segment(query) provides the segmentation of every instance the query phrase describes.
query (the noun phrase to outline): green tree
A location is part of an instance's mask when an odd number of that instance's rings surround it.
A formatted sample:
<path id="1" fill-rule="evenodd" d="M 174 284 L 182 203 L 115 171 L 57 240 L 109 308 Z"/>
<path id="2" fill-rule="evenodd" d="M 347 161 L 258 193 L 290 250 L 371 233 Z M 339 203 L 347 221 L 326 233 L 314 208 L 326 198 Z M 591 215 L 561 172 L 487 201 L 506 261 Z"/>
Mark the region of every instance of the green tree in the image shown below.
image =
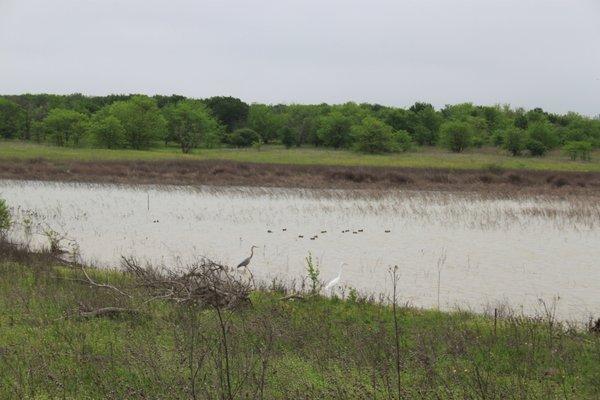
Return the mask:
<path id="1" fill-rule="evenodd" d="M 430 104 L 426 103 L 416 103 L 408 110 L 413 114 L 409 114 L 411 120 L 410 124 L 413 128 L 408 130 L 413 136 L 416 142 L 421 145 L 433 145 L 437 142 L 440 128 L 443 121 L 441 114 L 435 111 L 434 107 Z"/>
<path id="2" fill-rule="evenodd" d="M 245 126 L 249 111 L 250 108 L 248 104 L 237 98 L 229 96 L 215 96 L 205 100 L 205 102 L 212 112 L 212 113 L 226 128 L 227 132 L 231 132 L 235 129 L 240 127 Z"/>
<path id="3" fill-rule="evenodd" d="M 44 132 L 45 137 L 49 138 L 52 142 L 58 146 L 64 146 L 71 145 L 78 146 L 86 130 L 87 116 L 76 111 L 66 109 L 56 108 L 51 110 L 41 123 L 41 128 Z"/>
<path id="4" fill-rule="evenodd" d="M 529 138 L 526 143 L 525 146 L 526 148 L 532 156 L 541 157 L 545 155 L 548 149 L 543 143 L 537 140 Z"/>
<path id="5" fill-rule="evenodd" d="M 472 142 L 473 132 L 471 125 L 467 122 L 455 121 L 450 121 L 443 124 L 440 129 L 440 143 L 445 147 L 454 152 L 461 152 L 470 146 Z"/>
<path id="6" fill-rule="evenodd" d="M 539 122 L 532 122 L 528 123 L 528 135 L 531 140 L 537 141 L 544 145 L 547 150 L 555 148 L 558 144 L 558 135 L 554 126 L 548 122 L 544 120 Z"/>
<path id="7" fill-rule="evenodd" d="M 154 141 L 164 138 L 166 130 L 166 120 L 160 112 L 154 100 L 146 96 L 137 95 L 126 101 L 118 101 L 110 105 L 104 110 L 99 111 L 104 114 L 113 116 L 119 120 L 124 130 L 125 141 L 128 146 L 134 149 L 142 149 L 150 147 Z"/>
<path id="8" fill-rule="evenodd" d="M 322 144 L 326 146 L 337 148 L 346 147 L 349 145 L 351 138 L 351 130 L 352 126 L 350 118 L 346 117 L 340 111 L 334 111 L 328 115 L 321 117 L 317 134 Z"/>
<path id="9" fill-rule="evenodd" d="M 91 119 L 87 127 L 87 135 L 92 138 L 95 144 L 101 147 L 105 147 L 109 149 L 114 149 L 123 147 L 124 143 L 125 131 L 119 119 L 111 115 L 104 116 L 100 114 L 96 114 Z"/>
<path id="10" fill-rule="evenodd" d="M 294 132 L 294 144 L 299 147 L 306 143 L 319 144 L 318 140 L 317 131 L 318 122 L 322 111 L 319 106 L 310 106 L 293 104 L 287 107 L 286 112 L 286 125 Z"/>
<path id="11" fill-rule="evenodd" d="M 0 98 L 0 137 L 8 139 L 20 137 L 26 125 L 26 114 L 24 109 L 16 103 L 8 100 L 4 98 Z"/>
<path id="12" fill-rule="evenodd" d="M 502 144 L 505 149 L 510 152 L 513 156 L 517 156 L 521 154 L 525 147 L 526 142 L 527 138 L 525 131 L 517 127 L 513 127 L 506 130 L 503 134 L 503 142 Z"/>
<path id="13" fill-rule="evenodd" d="M 252 129 L 246 128 L 242 128 L 234 131 L 227 135 L 228 137 L 228 143 L 234 146 L 239 147 L 250 147 L 253 143 L 257 143 L 260 139 L 260 135 Z"/>
<path id="14" fill-rule="evenodd" d="M 570 156 L 571 160 L 575 160 L 579 158 L 583 161 L 591 161 L 592 144 L 590 142 L 582 141 L 570 141 L 572 142 L 567 142 L 563 148 L 564 151 Z"/>
<path id="15" fill-rule="evenodd" d="M 278 114 L 269 106 L 262 104 L 251 104 L 248 116 L 248 127 L 257 132 L 265 143 L 271 142 L 277 139 L 279 130 L 283 124 L 283 120 L 282 116 Z"/>
<path id="16" fill-rule="evenodd" d="M 393 136 L 393 130 L 390 126 L 379 120 L 373 117 L 366 117 L 361 123 L 352 127 L 352 134 L 356 150 L 368 153 L 380 153 L 389 152 L 394 149 Z"/>
<path id="17" fill-rule="evenodd" d="M 395 151 L 400 151 L 405 152 L 410 150 L 413 146 L 413 140 L 411 135 L 407 131 L 403 130 L 393 131 L 392 137 L 393 149 Z"/>
<path id="18" fill-rule="evenodd" d="M 214 142 L 218 136 L 220 131 L 220 127 L 217 121 L 212 116 L 208 108 L 203 104 L 197 101 L 189 100 L 184 100 L 177 103 L 166 106 L 163 111 L 166 117 L 169 134 L 180 146 L 183 153 L 189 153 L 192 149 L 204 144 L 206 147 L 208 143 Z"/>

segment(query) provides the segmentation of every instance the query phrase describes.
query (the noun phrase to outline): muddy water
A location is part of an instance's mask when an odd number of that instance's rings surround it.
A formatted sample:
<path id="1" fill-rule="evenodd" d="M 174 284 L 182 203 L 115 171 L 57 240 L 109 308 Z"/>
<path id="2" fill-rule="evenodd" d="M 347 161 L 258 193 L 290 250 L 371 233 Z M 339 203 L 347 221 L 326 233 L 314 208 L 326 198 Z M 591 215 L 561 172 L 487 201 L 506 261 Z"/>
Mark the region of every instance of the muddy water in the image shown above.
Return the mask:
<path id="1" fill-rule="evenodd" d="M 348 263 L 341 273 L 341 285 L 374 295 L 388 294 L 391 286 L 388 268 L 398 264 L 400 276 L 399 284 L 402 301 L 416 306 L 467 309 L 483 312 L 500 304 L 508 304 L 518 312 L 534 315 L 544 311 L 540 299 L 562 319 L 580 322 L 600 313 L 600 207 L 595 199 L 509 198 L 462 194 L 421 192 L 395 192 L 377 193 L 289 189 L 123 186 L 17 181 L 0 181 L 0 196 L 7 200 L 18 223 L 10 233 L 13 240 L 28 241 L 37 247 L 48 242 L 41 232 L 51 229 L 76 243 L 83 260 L 105 266 L 117 266 L 121 255 L 131 255 L 171 267 L 205 256 L 233 265 L 248 256 L 251 244 L 258 246 L 251 264 L 256 278 L 299 282 L 305 274 L 305 258 L 310 252 L 319 263 L 322 279 L 327 281 L 336 276 L 341 261 Z"/>

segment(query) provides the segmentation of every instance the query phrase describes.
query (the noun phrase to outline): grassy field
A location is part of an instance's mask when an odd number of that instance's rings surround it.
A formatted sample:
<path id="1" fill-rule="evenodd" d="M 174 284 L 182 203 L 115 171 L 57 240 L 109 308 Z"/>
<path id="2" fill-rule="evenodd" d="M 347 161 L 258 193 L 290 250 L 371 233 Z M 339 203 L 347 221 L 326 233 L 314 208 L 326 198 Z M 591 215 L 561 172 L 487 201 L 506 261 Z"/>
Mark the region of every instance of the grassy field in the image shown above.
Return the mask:
<path id="1" fill-rule="evenodd" d="M 551 321 L 504 317 L 495 322 L 493 318 L 464 313 L 445 313 L 408 308 L 397 309 L 398 329 L 395 329 L 393 308 L 351 298 L 345 300 L 316 297 L 298 301 L 282 301 L 278 292 L 262 290 L 251 293 L 251 303 L 247 308 L 236 311 L 203 310 L 161 301 L 139 303 L 105 289 L 91 287 L 77 268 L 55 265 L 40 255 L 4 252 L 0 257 L 0 398 L 147 399 L 217 398 L 228 399 L 367 399 L 419 398 L 430 399 L 600 399 L 600 335 L 567 329 Z M 115 317 L 84 318 L 77 310 L 107 306 L 134 307 L 140 314 L 125 314 Z M 118 285 L 127 284 L 128 278 L 120 272 L 89 270 L 93 280 Z"/>
<path id="2" fill-rule="evenodd" d="M 302 165 L 371 166 L 419 168 L 484 169 L 491 166 L 508 169 L 519 169 L 594 172 L 600 172 L 600 152 L 593 153 L 591 162 L 572 161 L 558 150 L 543 158 L 523 157 L 511 157 L 496 149 L 474 149 L 461 154 L 453 154 L 437 148 L 420 149 L 413 152 L 383 155 L 369 155 L 343 150 L 330 150 L 310 148 L 286 149 L 280 146 L 265 146 L 259 151 L 252 149 L 197 149 L 191 154 L 185 155 L 176 147 L 160 147 L 147 151 L 80 148 L 67 148 L 12 141 L 0 141 L 0 160 L 12 159 L 23 160 L 42 158 L 57 162 L 66 161 L 140 160 L 190 159 L 229 160 L 244 162 L 293 164 Z"/>

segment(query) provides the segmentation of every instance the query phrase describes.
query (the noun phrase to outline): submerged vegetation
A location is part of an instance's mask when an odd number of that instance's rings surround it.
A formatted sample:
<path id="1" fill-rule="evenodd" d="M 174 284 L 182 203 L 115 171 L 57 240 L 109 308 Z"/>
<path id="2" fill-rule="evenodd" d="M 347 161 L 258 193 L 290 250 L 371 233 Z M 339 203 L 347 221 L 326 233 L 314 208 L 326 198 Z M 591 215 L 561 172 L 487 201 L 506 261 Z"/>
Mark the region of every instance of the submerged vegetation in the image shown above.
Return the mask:
<path id="1" fill-rule="evenodd" d="M 431 104 L 418 102 L 406 109 L 375 104 L 348 103 L 336 105 L 283 105 L 248 104 L 237 98 L 220 96 L 203 99 L 190 99 L 176 95 L 169 96 L 117 95 L 91 97 L 80 95 L 23 94 L 0 97 L 0 136 L 6 139 L 18 139 L 61 146 L 145 149 L 176 144 L 186 154 L 194 148 L 244 147 L 279 144 L 288 148 L 307 146 L 353 150 L 365 153 L 404 152 L 416 147 L 440 146 L 457 153 L 473 148 L 495 146 L 517 156 L 524 152 L 531 156 L 542 156 L 555 149 L 563 147 L 570 153 L 574 143 L 586 152 L 582 160 L 587 160 L 591 150 L 600 148 L 600 120 L 572 113 L 562 115 L 547 112 L 539 108 L 528 110 L 503 106 L 480 106 L 469 103 L 448 105 L 437 111 Z"/>
<path id="2" fill-rule="evenodd" d="M 321 298 L 313 282 L 302 291 L 290 293 L 277 284 L 251 291 L 248 303 L 230 305 L 195 296 L 193 301 L 179 301 L 182 295 L 171 295 L 168 282 L 184 286 L 204 270 L 201 265 L 167 277 L 151 269 L 101 270 L 60 262 L 49 252 L 36 253 L 1 242 L 0 259 L 0 398 L 120 398 L 329 399 L 368 398 L 493 399 L 515 398 L 530 399 L 567 398 L 590 399 L 600 397 L 600 334 L 563 325 L 554 319 L 551 306 L 542 318 L 523 318 L 501 309 L 485 317 L 463 312 L 443 313 L 402 306 L 393 301 L 382 303 L 360 297 L 354 292 L 346 298 Z"/>

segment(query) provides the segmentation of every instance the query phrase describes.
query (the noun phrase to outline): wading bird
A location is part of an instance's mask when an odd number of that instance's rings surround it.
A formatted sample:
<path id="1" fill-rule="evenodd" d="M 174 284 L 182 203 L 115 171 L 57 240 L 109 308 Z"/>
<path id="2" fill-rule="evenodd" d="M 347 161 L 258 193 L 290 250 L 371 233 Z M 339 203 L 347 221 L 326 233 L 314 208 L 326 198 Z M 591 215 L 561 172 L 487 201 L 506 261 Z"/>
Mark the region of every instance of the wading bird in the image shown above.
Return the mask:
<path id="1" fill-rule="evenodd" d="M 338 276 L 333 279 L 325 286 L 324 290 L 333 290 L 333 289 L 339 282 L 341 278 L 342 268 L 343 270 L 344 265 L 348 265 L 344 262 L 343 262 L 340 264 Z"/>
<path id="2" fill-rule="evenodd" d="M 253 245 L 252 247 L 251 245 L 251 252 L 250 256 L 243 260 L 237 267 L 238 268 L 244 267 L 248 267 L 249 264 L 253 256 L 253 249 L 258 247 Z"/>

